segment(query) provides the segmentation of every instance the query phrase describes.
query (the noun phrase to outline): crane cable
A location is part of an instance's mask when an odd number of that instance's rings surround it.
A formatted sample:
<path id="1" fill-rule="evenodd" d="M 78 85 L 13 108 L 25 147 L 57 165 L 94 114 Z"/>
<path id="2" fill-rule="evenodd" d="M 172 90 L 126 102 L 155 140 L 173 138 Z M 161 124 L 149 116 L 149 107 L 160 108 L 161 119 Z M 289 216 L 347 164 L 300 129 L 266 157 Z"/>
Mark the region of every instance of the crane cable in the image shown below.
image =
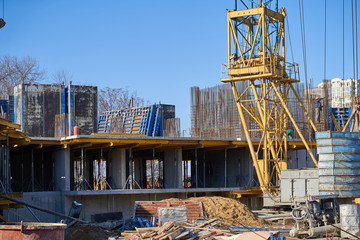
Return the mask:
<path id="1" fill-rule="evenodd" d="M 294 62 L 294 57 L 292 45 L 291 38 L 290 28 L 289 26 L 288 17 L 285 18 L 286 20 L 288 32 L 289 43 L 291 52 L 292 61 L 294 64 L 295 60 Z"/>
<path id="2" fill-rule="evenodd" d="M 351 0 L 351 4 L 352 20 L 352 39 L 353 55 L 353 78 L 355 82 L 356 72 L 356 68 L 355 70 L 356 65 L 355 54 L 355 44 L 354 39 L 355 41 L 354 25 L 354 4 L 353 0 Z"/>
<path id="3" fill-rule="evenodd" d="M 358 60 L 359 62 L 358 57 L 358 33 L 357 28 L 358 30 L 357 23 L 357 0 L 355 0 L 355 36 L 356 50 L 355 55 L 356 53 L 356 63 L 355 61 L 356 67 L 355 66 L 356 72 L 356 82 L 358 79 Z"/>
<path id="4" fill-rule="evenodd" d="M 306 48 L 306 43 L 305 38 L 306 40 L 305 32 L 304 15 L 303 0 L 299 0 L 299 9 L 301 33 L 302 46 L 303 56 L 304 66 L 304 70 L 306 85 L 307 85 L 308 78 L 307 77 L 307 65 Z"/>
<path id="5" fill-rule="evenodd" d="M 343 60 L 342 58 L 343 62 L 342 61 L 343 66 L 342 78 L 344 81 L 345 75 L 344 77 L 345 71 L 345 0 L 343 0 L 343 23 L 342 21 L 343 27 L 343 34 L 342 38 L 343 42 Z M 343 90 L 344 92 L 344 87 Z"/>
<path id="6" fill-rule="evenodd" d="M 342 57 L 343 57 L 342 62 L 342 79 L 345 80 L 345 0 L 343 0 L 343 14 L 342 19 L 343 17 L 342 28 L 342 34 L 343 32 L 342 40 L 342 44 L 343 44 L 342 48 L 343 52 Z M 344 101 L 345 91 L 343 86 L 342 89 L 342 97 L 341 95 L 342 103 L 342 107 L 344 107 Z M 344 118 L 342 118 L 342 124 L 344 127 Z"/>
<path id="7" fill-rule="evenodd" d="M 324 13 L 324 77 L 324 81 L 326 81 L 326 30 L 327 24 L 326 20 L 327 8 L 326 10 L 327 4 L 327 0 L 325 0 Z"/>

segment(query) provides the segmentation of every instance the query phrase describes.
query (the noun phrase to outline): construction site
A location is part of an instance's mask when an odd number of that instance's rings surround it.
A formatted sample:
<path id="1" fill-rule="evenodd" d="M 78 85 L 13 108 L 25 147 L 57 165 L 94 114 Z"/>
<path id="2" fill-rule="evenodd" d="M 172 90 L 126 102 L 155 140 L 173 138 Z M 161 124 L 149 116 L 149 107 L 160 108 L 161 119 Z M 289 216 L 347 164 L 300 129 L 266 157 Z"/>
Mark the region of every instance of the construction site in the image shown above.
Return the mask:
<path id="1" fill-rule="evenodd" d="M 313 80 L 300 81 L 299 65 L 288 60 L 286 10 L 275 1 L 265 1 L 235 1 L 235 6 L 228 6 L 226 23 L 223 27 L 227 29 L 227 59 L 219 59 L 221 77 L 217 85 L 203 88 L 190 86 L 190 112 L 191 130 L 189 136 L 184 136 L 176 112 L 177 106 L 169 102 L 134 106 L 132 99 L 126 108 L 99 111 L 99 86 L 64 83 L 21 83 L 13 87 L 9 95 L 0 101 L 1 112 L 0 121 L 1 142 L 0 153 L 0 239 L 157 239 L 254 239 L 341 238 L 360 239 L 360 184 L 359 85 L 354 64 L 354 78 L 334 78 L 320 81 L 315 87 Z"/>

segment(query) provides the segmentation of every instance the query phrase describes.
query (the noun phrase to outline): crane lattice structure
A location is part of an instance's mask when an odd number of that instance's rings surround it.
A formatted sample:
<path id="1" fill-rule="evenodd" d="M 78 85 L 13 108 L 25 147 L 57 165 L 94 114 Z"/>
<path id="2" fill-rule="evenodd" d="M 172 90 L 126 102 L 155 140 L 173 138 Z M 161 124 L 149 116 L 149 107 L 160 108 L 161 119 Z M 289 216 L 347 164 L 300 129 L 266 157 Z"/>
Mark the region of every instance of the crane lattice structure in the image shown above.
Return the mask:
<path id="1" fill-rule="evenodd" d="M 308 144 L 296 123 L 287 105 L 287 98 L 290 91 L 294 93 L 311 125 L 316 132 L 316 127 L 307 112 L 299 96 L 294 88 L 293 83 L 299 82 L 298 65 L 293 63 L 286 63 L 285 58 L 285 26 L 284 22 L 286 14 L 283 7 L 279 12 L 268 9 L 262 2 L 257 8 L 242 10 L 228 10 L 227 16 L 228 36 L 228 63 L 222 65 L 222 82 L 231 84 L 241 121 L 261 188 L 263 192 L 271 192 L 278 189 L 281 169 L 287 169 L 287 153 L 288 149 L 287 132 L 290 120 L 316 166 L 317 162 Z M 236 82 L 244 83 L 246 85 L 239 93 Z"/>

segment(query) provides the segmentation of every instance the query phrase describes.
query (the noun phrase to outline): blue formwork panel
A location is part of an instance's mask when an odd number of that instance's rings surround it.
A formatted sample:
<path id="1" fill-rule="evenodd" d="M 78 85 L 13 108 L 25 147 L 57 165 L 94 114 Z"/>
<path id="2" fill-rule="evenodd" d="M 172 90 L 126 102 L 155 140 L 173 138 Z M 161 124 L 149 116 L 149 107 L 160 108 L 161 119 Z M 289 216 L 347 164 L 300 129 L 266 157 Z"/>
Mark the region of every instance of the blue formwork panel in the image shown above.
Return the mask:
<path id="1" fill-rule="evenodd" d="M 319 175 L 322 176 L 332 176 L 336 175 L 343 176 L 359 176 L 360 174 L 360 168 L 340 168 L 334 167 L 332 168 L 319 168 Z M 360 180 L 360 177 L 357 179 Z"/>
<path id="2" fill-rule="evenodd" d="M 349 153 L 360 154 L 360 146 L 318 146 L 317 149 L 317 153 L 319 154 L 323 154 L 340 153 Z"/>
<path id="3" fill-rule="evenodd" d="M 353 154 L 343 153 L 337 154 L 334 153 L 330 154 L 323 154 L 319 155 L 319 161 L 332 161 L 341 162 L 345 162 L 349 161 L 354 162 L 360 161 L 360 154 Z"/>
<path id="4" fill-rule="evenodd" d="M 333 113 L 334 117 L 335 117 L 336 121 L 340 128 L 343 128 L 346 123 L 348 120 L 351 114 L 351 108 L 349 107 L 346 107 L 342 108 L 330 108 L 330 112 Z M 332 118 L 329 112 L 329 118 L 331 125 L 331 130 L 335 132 L 336 128 Z M 348 127 L 351 128 L 352 122 L 353 121 L 351 121 Z"/>
<path id="5" fill-rule="evenodd" d="M 151 107 L 148 123 L 147 125 L 146 136 L 152 136 L 153 129 L 155 118 L 156 113 L 156 109 L 157 109 L 155 104 L 151 106 Z"/>
<path id="6" fill-rule="evenodd" d="M 60 112 L 61 114 L 65 114 L 67 112 L 66 109 L 66 94 L 65 85 L 61 85 L 60 94 L 60 102 L 61 100 L 60 107 L 61 111 Z"/>
<path id="7" fill-rule="evenodd" d="M 316 142 L 318 147 L 323 146 L 340 146 L 342 145 L 347 146 L 351 146 L 360 145 L 360 139 L 350 138 L 326 138 L 322 139 L 318 139 Z"/>
<path id="8" fill-rule="evenodd" d="M 347 176 L 329 176 L 323 175 L 319 177 L 321 184 L 326 185 L 326 184 L 333 185 L 336 183 L 337 184 L 343 184 L 352 183 L 359 184 L 358 179 L 354 178 L 350 178 Z"/>
<path id="9" fill-rule="evenodd" d="M 324 168 L 324 169 L 329 168 L 360 168 L 360 161 L 355 162 L 349 161 L 329 161 L 319 160 L 319 161 L 318 165 L 319 169 Z"/>
<path id="10" fill-rule="evenodd" d="M 341 198 L 355 197 L 359 196 L 360 192 L 360 146 L 359 133 L 353 132 L 335 132 L 328 131 L 324 132 L 316 132 L 316 139 L 318 147 L 317 151 L 319 155 L 319 160 L 318 164 L 319 172 L 319 194 L 338 194 Z"/>
<path id="11" fill-rule="evenodd" d="M 122 118 L 123 120 L 121 124 L 122 129 L 127 133 L 136 134 L 144 134 L 147 136 L 162 136 L 162 104 L 156 105 L 155 103 L 154 105 L 139 107 L 135 107 L 127 109 L 109 111 L 99 116 L 98 121 L 98 131 L 103 133 L 108 132 L 112 121 L 116 121 L 116 119 Z"/>
<path id="12" fill-rule="evenodd" d="M 319 132 L 315 132 L 315 137 L 318 141 L 318 139 L 329 138 L 359 138 L 359 133 L 355 132 L 346 132 L 328 131 L 321 131 Z"/>
<path id="13" fill-rule="evenodd" d="M 319 188 L 319 193 L 320 195 L 324 195 L 335 194 L 339 196 L 339 198 L 351 198 L 355 197 L 360 196 L 360 191 L 358 190 L 340 190 L 328 189 L 320 190 Z"/>

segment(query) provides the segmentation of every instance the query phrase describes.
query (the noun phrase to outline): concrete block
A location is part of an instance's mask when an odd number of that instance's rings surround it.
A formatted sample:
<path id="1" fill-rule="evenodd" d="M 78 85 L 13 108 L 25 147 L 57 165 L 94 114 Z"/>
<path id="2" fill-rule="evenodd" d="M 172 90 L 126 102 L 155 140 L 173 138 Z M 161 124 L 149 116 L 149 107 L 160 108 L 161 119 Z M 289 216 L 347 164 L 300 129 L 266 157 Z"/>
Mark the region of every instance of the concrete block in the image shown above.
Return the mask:
<path id="1" fill-rule="evenodd" d="M 290 202 L 293 195 L 293 186 L 292 179 L 283 179 L 282 177 L 281 181 L 280 190 L 281 198 L 281 202 L 285 203 L 286 202 Z"/>
<path id="2" fill-rule="evenodd" d="M 293 184 L 293 191 L 295 199 L 297 197 L 301 197 L 306 196 L 306 188 L 305 183 L 306 179 L 294 179 Z"/>
<path id="3" fill-rule="evenodd" d="M 319 173 L 318 169 L 302 169 L 300 170 L 299 171 L 299 177 L 302 178 L 308 179 L 310 178 L 314 178 L 318 179 L 319 175 Z"/>
<path id="4" fill-rule="evenodd" d="M 319 195 L 319 179 L 307 179 L 306 182 L 306 195 L 310 196 Z"/>
<path id="5" fill-rule="evenodd" d="M 300 173 L 298 169 L 289 169 L 285 170 L 281 170 L 281 178 L 284 179 L 295 179 L 300 178 Z"/>

